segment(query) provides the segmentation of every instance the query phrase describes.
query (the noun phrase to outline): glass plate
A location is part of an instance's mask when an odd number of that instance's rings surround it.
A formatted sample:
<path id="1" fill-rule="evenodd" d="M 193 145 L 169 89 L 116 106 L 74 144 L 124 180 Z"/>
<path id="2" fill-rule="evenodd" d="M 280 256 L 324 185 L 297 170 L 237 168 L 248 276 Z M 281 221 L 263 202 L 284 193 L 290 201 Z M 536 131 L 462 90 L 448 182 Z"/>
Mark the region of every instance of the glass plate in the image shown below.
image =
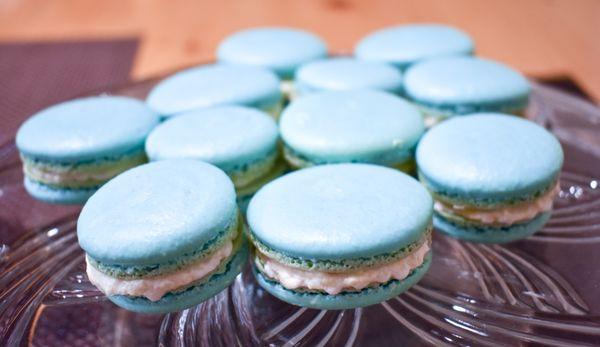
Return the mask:
<path id="1" fill-rule="evenodd" d="M 591 104 L 545 86 L 534 83 L 532 101 L 526 115 L 554 132 L 563 143 L 566 159 L 561 178 L 561 193 L 556 199 L 553 217 L 543 230 L 525 240 L 502 246 L 463 243 L 436 233 L 434 241 L 434 259 L 430 271 L 420 283 L 402 295 L 379 305 L 344 311 L 322 311 L 291 306 L 272 297 L 258 286 L 248 270 L 238 276 L 234 284 L 212 299 L 185 311 L 164 315 L 145 315 L 128 312 L 113 305 L 86 280 L 83 254 L 77 244 L 75 229 L 79 208 L 47 205 L 29 198 L 23 190 L 20 164 L 14 144 L 5 145 L 0 151 L 0 345 L 66 346 L 131 345 L 241 346 L 264 345 L 337 346 L 444 345 L 551 345 L 557 346 L 600 344 L 600 129 L 600 110 Z M 157 80 L 151 80 L 113 89 L 110 93 L 142 98 Z"/>

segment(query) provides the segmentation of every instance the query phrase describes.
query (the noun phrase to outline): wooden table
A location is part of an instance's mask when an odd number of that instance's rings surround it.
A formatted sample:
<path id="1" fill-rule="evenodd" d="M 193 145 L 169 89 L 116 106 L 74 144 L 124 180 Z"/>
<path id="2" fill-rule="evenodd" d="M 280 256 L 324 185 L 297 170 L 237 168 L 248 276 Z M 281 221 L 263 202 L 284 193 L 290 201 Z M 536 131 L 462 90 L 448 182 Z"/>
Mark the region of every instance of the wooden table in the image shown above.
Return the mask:
<path id="1" fill-rule="evenodd" d="M 496 1 L 474 0 L 418 0 L 414 1 L 384 0 L 377 1 L 341 0 L 318 1 L 308 0 L 226 0 L 210 1 L 166 0 L 0 0 L 0 41 L 56 40 L 123 37 L 135 36 L 141 38 L 141 46 L 135 61 L 132 78 L 143 78 L 212 59 L 216 45 L 227 34 L 242 28 L 265 25 L 283 25 L 305 28 L 323 36 L 333 52 L 350 52 L 355 42 L 368 32 L 387 25 L 414 22 L 434 22 L 445 23 L 459 27 L 470 33 L 476 41 L 478 54 L 507 63 L 534 77 L 553 77 L 570 76 L 596 100 L 600 102 L 600 0 L 510 0 Z"/>

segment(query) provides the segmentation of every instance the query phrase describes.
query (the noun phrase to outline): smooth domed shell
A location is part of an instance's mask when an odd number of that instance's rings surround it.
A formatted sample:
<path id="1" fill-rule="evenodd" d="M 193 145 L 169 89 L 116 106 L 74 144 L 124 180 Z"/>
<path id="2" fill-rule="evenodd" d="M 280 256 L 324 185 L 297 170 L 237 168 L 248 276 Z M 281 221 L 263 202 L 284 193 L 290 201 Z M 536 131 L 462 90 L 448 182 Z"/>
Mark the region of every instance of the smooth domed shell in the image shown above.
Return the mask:
<path id="1" fill-rule="evenodd" d="M 102 186 L 86 203 L 78 219 L 77 232 L 80 245 L 90 257 L 98 261 L 109 264 L 128 265 L 156 265 L 195 252 L 228 227 L 236 218 L 236 199 L 233 184 L 224 172 L 212 165 L 203 162 L 191 160 L 167 160 L 146 164 L 126 171 Z"/>
<path id="2" fill-rule="evenodd" d="M 424 125 L 422 117 L 415 107 L 397 96 L 380 91 L 360 90 L 358 91 L 332 91 L 316 93 L 295 100 L 283 112 L 280 121 L 280 131 L 283 141 L 294 151 L 312 160 L 319 162 L 368 162 L 389 165 L 404 161 L 410 154 L 424 130 Z"/>
<path id="3" fill-rule="evenodd" d="M 35 159 L 60 162 L 75 163 L 122 155 L 133 151 L 142 149 L 146 137 L 159 121 L 159 117 L 142 102 L 132 98 L 112 96 L 98 96 L 77 99 L 52 106 L 37 113 L 22 124 L 16 136 L 17 146 L 20 152 Z"/>
<path id="4" fill-rule="evenodd" d="M 219 62 L 265 67 L 271 69 L 283 78 L 291 78 L 298 65 L 327 56 L 327 48 L 325 43 L 317 36 L 309 32 L 297 29 L 280 27 L 267 27 L 248 29 L 232 34 L 221 42 L 217 50 L 217 58 Z"/>
<path id="5" fill-rule="evenodd" d="M 294 172 L 269 183 L 258 192 L 250 202 L 247 215 L 250 230 L 258 240 L 274 251 L 294 257 L 321 260 L 339 260 L 372 256 L 395 252 L 419 240 L 428 227 L 432 216 L 432 199 L 426 190 L 413 178 L 396 170 L 368 164 L 337 164 L 319 166 Z"/>
<path id="6" fill-rule="evenodd" d="M 280 100 L 281 96 L 279 80 L 272 72 L 258 67 L 236 66 L 217 64 L 209 64 L 181 71 L 159 82 L 150 92 L 146 100 L 149 106 L 162 116 L 170 116 L 184 112 L 207 107 L 231 104 L 256 107 L 271 106 Z"/>
<path id="7" fill-rule="evenodd" d="M 157 127 L 148 137 L 146 144 L 146 151 L 150 160 L 159 160 L 181 158 L 196 159 L 205 161 L 226 169 L 255 162 L 262 159 L 276 151 L 278 136 L 277 126 L 274 120 L 265 113 L 255 109 L 238 106 L 222 106 L 189 112 L 168 120 Z"/>
<path id="8" fill-rule="evenodd" d="M 386 28 L 373 32 L 361 40 L 355 47 L 355 56 L 361 60 L 377 61 L 390 63 L 400 68 L 404 68 L 419 61 L 443 56 L 462 55 L 471 55 L 474 49 L 473 40 L 464 32 L 452 27 L 436 24 L 412 24 Z"/>
<path id="9" fill-rule="evenodd" d="M 419 171 L 425 180 L 434 190 L 458 197 L 495 200 L 504 200 L 526 196 L 547 188 L 557 178 L 563 162 L 563 154 L 560 144 L 552 134 L 540 126 L 530 121 L 512 116 L 497 114 L 478 114 L 454 118 L 444 122 L 427 132 L 421 140 L 417 149 L 416 156 Z"/>
<path id="10" fill-rule="evenodd" d="M 398 69 L 384 63 L 363 61 L 350 58 L 332 58 L 312 62 L 304 65 L 297 71 L 295 80 L 297 89 L 301 92 L 327 90 L 346 90 L 373 89 L 387 91 L 393 93 L 397 93 L 401 92 L 402 86 L 402 75 Z"/>
<path id="11" fill-rule="evenodd" d="M 500 63 L 489 60 L 471 57 L 449 57 L 429 60 L 415 65 L 406 71 L 404 83 L 406 94 L 415 101 L 430 104 L 448 105 L 463 104 L 485 104 L 508 103 L 512 104 L 519 103 L 525 105 L 530 92 L 530 86 L 525 77 L 515 70 Z"/>

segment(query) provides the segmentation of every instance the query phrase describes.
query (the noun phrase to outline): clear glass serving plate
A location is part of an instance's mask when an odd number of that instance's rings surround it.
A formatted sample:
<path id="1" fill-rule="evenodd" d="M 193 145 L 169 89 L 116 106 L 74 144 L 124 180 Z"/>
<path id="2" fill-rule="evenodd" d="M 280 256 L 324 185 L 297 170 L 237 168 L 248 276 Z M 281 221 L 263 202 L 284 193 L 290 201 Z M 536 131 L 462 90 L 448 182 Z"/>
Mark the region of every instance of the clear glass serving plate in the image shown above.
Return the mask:
<path id="1" fill-rule="evenodd" d="M 212 299 L 185 311 L 163 315 L 145 315 L 128 312 L 113 305 L 87 281 L 82 250 L 78 247 L 75 230 L 79 208 L 47 205 L 29 198 L 22 187 L 22 175 L 17 152 L 12 142 L 0 149 L 0 345 L 67 346 L 141 345 L 188 346 L 252 346 L 256 345 L 343 346 L 458 345 L 544 345 L 557 346 L 600 345 L 600 110 L 591 104 L 559 91 L 534 83 L 532 101 L 526 115 L 555 133 L 564 145 L 566 159 L 561 178 L 561 192 L 556 201 L 552 218 L 544 229 L 528 239 L 507 245 L 483 245 L 460 242 L 436 233 L 434 239 L 434 259 L 430 271 L 418 285 L 396 298 L 375 306 L 343 311 L 322 311 L 291 306 L 272 297 L 258 286 L 248 270 L 237 277 L 235 283 Z M 156 79 L 113 89 L 108 93 L 143 98 Z"/>

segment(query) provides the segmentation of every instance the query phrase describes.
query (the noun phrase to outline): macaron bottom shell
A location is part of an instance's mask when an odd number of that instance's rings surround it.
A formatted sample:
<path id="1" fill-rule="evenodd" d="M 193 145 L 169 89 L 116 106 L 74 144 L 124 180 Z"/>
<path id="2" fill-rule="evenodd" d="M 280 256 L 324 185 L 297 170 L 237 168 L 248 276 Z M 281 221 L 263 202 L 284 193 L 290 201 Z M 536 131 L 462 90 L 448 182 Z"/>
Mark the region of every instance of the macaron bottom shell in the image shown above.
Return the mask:
<path id="1" fill-rule="evenodd" d="M 419 281 L 426 273 L 431 263 L 432 255 L 431 250 L 426 256 L 421 265 L 413 270 L 407 277 L 402 280 L 393 280 L 375 287 L 366 288 L 357 292 L 344 292 L 336 295 L 314 292 L 301 292 L 288 289 L 284 287 L 280 284 L 267 278 L 258 271 L 253 264 L 253 270 L 258 283 L 264 289 L 271 294 L 279 299 L 291 304 L 304 307 L 320 309 L 335 310 L 349 309 L 373 305 L 385 301 L 397 296 L 408 289 Z"/>
<path id="2" fill-rule="evenodd" d="M 173 312 L 182 310 L 196 305 L 214 296 L 230 285 L 238 274 L 243 270 L 249 255 L 248 242 L 244 240 L 242 245 L 224 267 L 224 270 L 218 272 L 211 275 L 203 281 L 180 292 L 167 294 L 159 300 L 154 302 L 142 297 L 133 297 L 118 295 L 108 297 L 113 303 L 125 309 L 141 313 L 154 314 Z"/>
<path id="3" fill-rule="evenodd" d="M 525 117 L 526 104 L 521 104 L 516 106 L 506 105 L 481 106 L 467 105 L 457 105 L 449 107 L 439 107 L 424 105 L 417 101 L 413 103 L 419 110 L 423 116 L 427 128 L 430 128 L 443 121 L 451 117 L 464 115 L 474 113 L 484 112 L 501 113 L 512 115 L 520 117 Z"/>
<path id="4" fill-rule="evenodd" d="M 482 243 L 505 243 L 525 238 L 533 234 L 542 228 L 550 218 L 552 212 L 544 212 L 539 214 L 534 218 L 528 221 L 507 226 L 498 227 L 469 223 L 460 223 L 453 222 L 445 218 L 438 213 L 434 213 L 433 222 L 435 229 L 453 237 L 468 241 Z"/>
<path id="5" fill-rule="evenodd" d="M 58 188 L 36 182 L 25 177 L 24 180 L 24 186 L 29 195 L 30 195 L 36 199 L 51 204 L 59 204 L 72 205 L 83 204 L 91 196 L 96 192 L 99 187 L 75 189 L 73 188 Z"/>
<path id="6" fill-rule="evenodd" d="M 343 162 L 330 162 L 314 161 L 307 157 L 295 151 L 288 146 L 284 146 L 283 155 L 286 161 L 292 169 L 302 169 L 307 168 L 318 165 L 334 164 L 338 164 Z M 381 163 L 372 163 L 372 164 L 384 166 L 397 169 L 405 173 L 410 174 L 416 174 L 416 165 L 415 161 L 413 157 L 407 154 L 407 159 L 401 162 L 397 163 L 389 164 L 385 165 Z M 354 163 L 359 163 L 357 162 L 351 162 Z"/>

